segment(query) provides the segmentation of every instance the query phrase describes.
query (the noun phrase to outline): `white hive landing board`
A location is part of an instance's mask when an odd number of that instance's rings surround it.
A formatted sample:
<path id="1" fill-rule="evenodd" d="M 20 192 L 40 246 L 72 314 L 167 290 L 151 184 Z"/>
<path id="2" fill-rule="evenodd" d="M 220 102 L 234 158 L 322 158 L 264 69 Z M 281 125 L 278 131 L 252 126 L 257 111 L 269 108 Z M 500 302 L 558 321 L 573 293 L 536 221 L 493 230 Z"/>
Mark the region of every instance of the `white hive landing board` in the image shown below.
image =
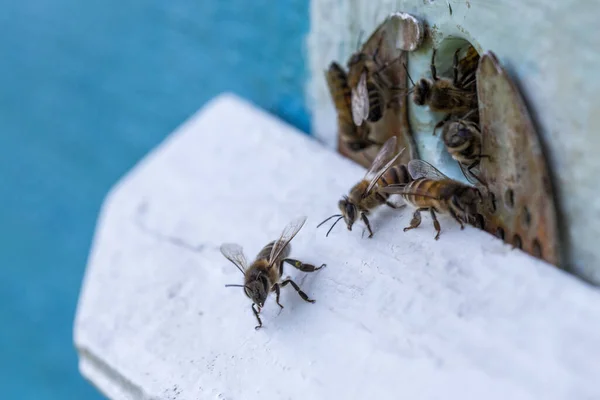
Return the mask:
<path id="1" fill-rule="evenodd" d="M 577 279 L 509 247 L 484 232 L 468 227 L 463 231 L 449 218 L 441 217 L 442 235 L 436 242 L 430 219 L 424 215 L 421 227 L 406 233 L 401 230 L 410 220 L 410 211 L 381 210 L 372 216 L 374 239 L 361 238 L 362 224 L 350 232 L 341 224 L 325 239 L 325 229 L 314 229 L 318 222 L 336 211 L 336 202 L 365 171 L 292 128 L 233 96 L 223 95 L 209 104 L 146 158 L 111 191 L 101 213 L 77 312 L 74 335 L 82 373 L 112 399 L 461 399 L 600 399 L 597 381 L 600 371 L 600 293 Z M 314 264 L 327 263 L 327 268 L 309 275 L 287 267 L 287 271 L 317 303 L 305 304 L 289 286 L 282 289 L 282 312 L 271 297 L 262 313 L 264 328 L 256 332 L 249 301 L 240 288 L 224 288 L 226 283 L 240 283 L 243 275 L 218 252 L 221 242 L 241 243 L 250 259 L 294 217 L 305 214 L 310 218 L 292 244 L 292 256 Z"/>

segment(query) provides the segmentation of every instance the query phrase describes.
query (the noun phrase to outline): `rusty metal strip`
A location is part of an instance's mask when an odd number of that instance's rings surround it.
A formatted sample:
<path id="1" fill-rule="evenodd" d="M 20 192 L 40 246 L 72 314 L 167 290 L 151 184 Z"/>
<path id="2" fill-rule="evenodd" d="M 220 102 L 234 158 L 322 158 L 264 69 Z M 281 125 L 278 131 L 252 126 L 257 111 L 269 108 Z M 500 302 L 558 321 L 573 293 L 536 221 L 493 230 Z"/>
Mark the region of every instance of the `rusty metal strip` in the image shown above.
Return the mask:
<path id="1" fill-rule="evenodd" d="M 488 185 L 488 200 L 482 212 L 484 220 L 485 230 L 501 238 L 506 242 L 550 263 L 560 266 L 561 257 L 554 194 L 547 165 L 539 138 L 525 104 L 517 88 L 492 52 L 487 52 L 481 57 L 477 72 L 477 85 L 479 100 L 480 126 L 482 134 L 482 153 L 490 157 L 482 159 L 480 168 L 483 179 Z"/>

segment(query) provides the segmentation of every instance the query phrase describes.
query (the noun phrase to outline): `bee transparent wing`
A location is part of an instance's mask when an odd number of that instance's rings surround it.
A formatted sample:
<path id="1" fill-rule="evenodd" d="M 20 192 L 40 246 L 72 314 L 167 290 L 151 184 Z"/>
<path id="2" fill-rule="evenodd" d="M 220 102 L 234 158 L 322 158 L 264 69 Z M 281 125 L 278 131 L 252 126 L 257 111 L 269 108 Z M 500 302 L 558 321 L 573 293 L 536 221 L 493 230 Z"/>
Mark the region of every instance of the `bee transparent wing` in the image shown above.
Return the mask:
<path id="1" fill-rule="evenodd" d="M 294 220 L 287 225 L 283 231 L 280 237 L 273 246 L 269 259 L 269 265 L 272 265 L 279 256 L 280 254 L 295 236 L 300 230 L 303 226 L 307 218 L 305 215 Z"/>
<path id="2" fill-rule="evenodd" d="M 408 162 L 407 168 L 410 174 L 413 179 L 417 179 L 424 178 L 434 180 L 443 180 L 450 179 L 436 168 L 427 162 L 423 160 L 418 159 L 414 159 Z"/>
<path id="3" fill-rule="evenodd" d="M 394 184 L 383 187 L 379 191 L 386 193 L 391 194 L 414 195 L 429 198 L 436 199 L 440 198 L 436 196 L 432 196 L 428 191 L 422 189 L 416 188 L 410 188 L 410 191 L 408 191 L 409 185 L 405 184 Z"/>
<path id="4" fill-rule="evenodd" d="M 373 176 L 365 192 L 365 195 L 367 195 L 371 192 L 385 172 L 395 164 L 397 160 L 404 151 L 407 148 L 404 148 L 400 151 L 382 168 Z"/>
<path id="5" fill-rule="evenodd" d="M 243 248 L 239 245 L 234 243 L 225 243 L 220 246 L 220 250 L 224 257 L 230 261 L 244 274 L 247 267 L 247 261 L 243 252 Z"/>
<path id="6" fill-rule="evenodd" d="M 400 194 L 404 193 L 407 184 L 392 184 L 381 188 L 379 190 L 384 193 L 393 194 Z"/>
<path id="7" fill-rule="evenodd" d="M 473 185 L 476 185 L 481 183 L 475 178 L 474 173 L 469 170 L 466 166 L 461 163 L 458 163 L 461 170 L 466 179 Z"/>
<path id="8" fill-rule="evenodd" d="M 376 174 L 380 171 L 382 167 L 386 164 L 394 152 L 396 148 L 396 144 L 397 140 L 396 136 L 392 136 L 383 144 L 375 158 L 372 163 L 369 169 L 366 173 L 364 178 L 369 180 Z"/>
<path id="9" fill-rule="evenodd" d="M 369 114 L 369 101 L 366 78 L 366 72 L 363 72 L 356 87 L 352 89 L 351 97 L 352 113 L 353 121 L 356 126 L 360 126 L 367 118 Z"/>

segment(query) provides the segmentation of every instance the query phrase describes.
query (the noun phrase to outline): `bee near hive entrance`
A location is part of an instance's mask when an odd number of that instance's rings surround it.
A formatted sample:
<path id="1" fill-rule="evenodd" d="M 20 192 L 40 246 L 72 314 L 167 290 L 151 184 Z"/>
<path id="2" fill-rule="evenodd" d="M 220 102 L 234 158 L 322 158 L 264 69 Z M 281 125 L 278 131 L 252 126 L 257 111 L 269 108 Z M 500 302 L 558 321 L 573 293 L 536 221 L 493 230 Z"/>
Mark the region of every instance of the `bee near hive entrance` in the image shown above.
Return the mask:
<path id="1" fill-rule="evenodd" d="M 401 67 L 406 61 L 406 53 L 417 49 L 423 39 L 424 31 L 421 22 L 411 15 L 404 13 L 396 13 L 391 15 L 377 27 L 364 43 L 358 45 L 354 53 L 349 56 L 346 65 L 347 71 L 337 62 L 331 63 L 325 75 L 330 94 L 337 112 L 338 124 L 338 151 L 367 168 L 372 163 L 384 143 L 393 136 L 397 137 L 399 147 L 407 149 L 398 163 L 406 164 L 410 159 L 418 158 L 417 148 L 408 123 L 405 93 L 407 89 L 406 71 Z"/>
<path id="2" fill-rule="evenodd" d="M 479 141 L 476 71 L 479 59 L 479 54 L 475 46 L 463 38 L 446 37 L 437 45 L 431 37 L 419 52 L 412 53 L 407 67 L 411 86 L 408 104 L 409 120 L 422 157 L 437 165 L 445 165 L 445 171 L 450 177 L 467 183 L 477 181 L 476 169 L 479 156 L 471 143 Z"/>
<path id="3" fill-rule="evenodd" d="M 420 21 L 404 13 L 396 13 L 386 19 L 349 59 L 347 76 L 337 64 L 332 64 L 328 73 L 329 88 L 338 112 L 339 152 L 365 166 L 369 166 L 384 141 L 393 136 L 398 138 L 399 146 L 408 148 L 399 163 L 406 165 L 412 159 L 422 157 L 451 178 L 478 189 L 483 197 L 477 211 L 463 220 L 496 236 L 513 246 L 556 265 L 560 265 L 560 255 L 556 211 L 550 176 L 537 132 L 519 91 L 493 54 L 459 33 L 444 35 L 437 26 L 427 27 L 427 20 Z M 332 72 L 345 79 L 343 103 L 336 88 Z"/>

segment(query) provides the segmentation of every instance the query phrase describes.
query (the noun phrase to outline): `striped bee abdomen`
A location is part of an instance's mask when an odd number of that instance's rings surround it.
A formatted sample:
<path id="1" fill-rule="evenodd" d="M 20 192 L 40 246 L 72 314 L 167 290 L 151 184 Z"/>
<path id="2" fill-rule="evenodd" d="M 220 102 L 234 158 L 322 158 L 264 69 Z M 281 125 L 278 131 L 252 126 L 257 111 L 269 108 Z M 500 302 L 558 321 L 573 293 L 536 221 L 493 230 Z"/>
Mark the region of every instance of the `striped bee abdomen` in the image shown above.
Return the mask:
<path id="1" fill-rule="evenodd" d="M 366 84 L 367 86 L 369 101 L 369 113 L 367 119 L 371 122 L 377 122 L 382 117 L 383 113 L 383 104 L 382 97 L 379 91 L 375 85 L 370 82 Z"/>
<path id="2" fill-rule="evenodd" d="M 444 202 L 440 201 L 440 194 L 444 187 L 447 181 L 442 181 L 420 178 L 409 183 L 404 189 L 401 195 L 406 202 L 417 208 L 432 208 L 439 212 L 445 212 L 447 208 Z"/>
<path id="3" fill-rule="evenodd" d="M 385 186 L 393 184 L 406 184 L 412 181 L 412 179 L 406 166 L 402 164 L 400 164 L 392 167 L 386 171 L 380 179 L 378 183 L 381 186 Z"/>
<path id="4" fill-rule="evenodd" d="M 344 121 L 352 122 L 351 107 L 351 90 L 348 84 L 346 73 L 339 64 L 332 62 L 326 74 L 327 81 L 330 93 L 338 114 L 338 118 Z"/>

